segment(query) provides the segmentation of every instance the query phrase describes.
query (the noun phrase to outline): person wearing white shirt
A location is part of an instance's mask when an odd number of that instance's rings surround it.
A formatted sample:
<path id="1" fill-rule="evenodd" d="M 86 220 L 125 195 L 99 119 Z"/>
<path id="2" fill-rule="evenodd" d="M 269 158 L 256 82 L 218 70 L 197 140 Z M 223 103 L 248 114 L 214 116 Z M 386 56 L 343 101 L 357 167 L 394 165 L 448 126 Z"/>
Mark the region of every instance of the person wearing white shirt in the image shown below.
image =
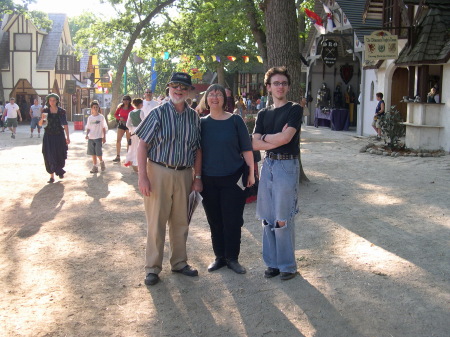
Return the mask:
<path id="1" fill-rule="evenodd" d="M 38 123 L 41 118 L 42 110 L 43 112 L 43 106 L 39 103 L 38 98 L 34 99 L 34 103 L 30 108 L 30 115 L 31 119 L 30 130 L 31 128 L 30 138 L 34 137 L 33 136 L 34 129 L 37 127 L 38 134 L 38 138 L 40 138 L 40 135 L 41 127 Z"/>
<path id="2" fill-rule="evenodd" d="M 11 138 L 15 139 L 16 129 L 18 125 L 17 120 L 17 116 L 19 116 L 19 121 L 22 121 L 22 118 L 19 107 L 15 102 L 15 98 L 10 98 L 10 103 L 6 104 L 5 108 L 5 112 L 2 117 L 2 121 L 3 120 L 7 117 L 7 126 L 12 133 Z"/>
<path id="3" fill-rule="evenodd" d="M 143 120 L 147 117 L 151 110 L 160 105 L 159 104 L 158 102 L 152 99 L 152 93 L 151 89 L 146 89 L 144 93 L 144 97 L 143 104 L 140 115 L 142 121 Z"/>

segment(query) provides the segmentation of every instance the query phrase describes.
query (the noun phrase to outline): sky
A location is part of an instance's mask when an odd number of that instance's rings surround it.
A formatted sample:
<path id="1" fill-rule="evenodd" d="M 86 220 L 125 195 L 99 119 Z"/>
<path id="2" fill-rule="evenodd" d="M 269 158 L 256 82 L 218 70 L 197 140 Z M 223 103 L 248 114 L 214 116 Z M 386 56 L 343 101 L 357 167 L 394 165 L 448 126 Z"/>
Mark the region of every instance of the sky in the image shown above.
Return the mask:
<path id="1" fill-rule="evenodd" d="M 48 13 L 66 13 L 69 17 L 78 16 L 84 11 L 89 11 L 106 17 L 110 17 L 115 16 L 115 12 L 112 6 L 108 2 L 101 4 L 99 0 L 36 0 L 35 3 L 29 5 L 29 10 L 37 10 L 42 11 Z"/>

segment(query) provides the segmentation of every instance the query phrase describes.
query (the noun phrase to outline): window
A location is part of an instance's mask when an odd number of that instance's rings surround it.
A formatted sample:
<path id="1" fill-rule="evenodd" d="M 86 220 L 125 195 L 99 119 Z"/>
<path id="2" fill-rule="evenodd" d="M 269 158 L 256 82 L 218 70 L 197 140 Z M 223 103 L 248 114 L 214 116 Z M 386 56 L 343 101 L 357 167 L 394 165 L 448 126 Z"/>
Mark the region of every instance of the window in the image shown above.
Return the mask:
<path id="1" fill-rule="evenodd" d="M 17 51 L 31 51 L 32 49 L 32 34 L 22 34 L 16 33 L 18 34 L 14 34 L 14 50 Z"/>

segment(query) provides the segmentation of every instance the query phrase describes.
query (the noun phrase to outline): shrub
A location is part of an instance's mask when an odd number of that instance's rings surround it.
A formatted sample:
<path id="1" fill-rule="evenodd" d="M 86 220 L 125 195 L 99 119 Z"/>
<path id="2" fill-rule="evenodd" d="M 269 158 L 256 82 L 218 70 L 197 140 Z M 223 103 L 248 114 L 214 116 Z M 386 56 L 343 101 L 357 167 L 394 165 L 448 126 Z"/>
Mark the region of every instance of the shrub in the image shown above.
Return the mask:
<path id="1" fill-rule="evenodd" d="M 255 126 L 256 120 L 256 118 L 252 115 L 246 115 L 244 120 L 248 130 L 249 134 L 252 134 Z"/>
<path id="2" fill-rule="evenodd" d="M 380 126 L 382 130 L 383 135 L 387 138 L 387 145 L 392 149 L 397 148 L 399 143 L 400 139 L 405 136 L 406 128 L 402 123 L 403 121 L 400 112 L 396 108 L 396 106 L 391 106 L 391 109 L 384 114 L 381 118 L 380 122 Z"/>

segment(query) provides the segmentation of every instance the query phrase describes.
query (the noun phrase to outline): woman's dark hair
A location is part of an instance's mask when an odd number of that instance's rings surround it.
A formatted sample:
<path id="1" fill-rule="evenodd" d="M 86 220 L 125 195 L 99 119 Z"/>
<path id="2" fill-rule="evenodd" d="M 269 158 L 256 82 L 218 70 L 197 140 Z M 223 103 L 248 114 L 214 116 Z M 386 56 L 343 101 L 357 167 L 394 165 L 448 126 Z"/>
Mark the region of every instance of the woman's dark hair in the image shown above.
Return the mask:
<path id="1" fill-rule="evenodd" d="M 99 106 L 99 102 L 97 100 L 93 100 L 90 104 L 91 109 L 93 106 L 94 105 L 95 105 Z"/>
<path id="2" fill-rule="evenodd" d="M 271 68 L 266 72 L 264 80 L 264 84 L 266 85 L 271 84 L 271 77 L 278 74 L 279 75 L 283 75 L 287 77 L 289 87 L 291 84 L 291 80 L 290 76 L 287 71 L 287 68 L 284 66 L 281 67 L 275 67 Z"/>
<path id="3" fill-rule="evenodd" d="M 56 105 L 57 106 L 59 106 L 60 101 L 60 97 L 56 94 L 54 93 L 50 93 L 50 94 L 46 96 L 46 101 L 45 105 L 49 108 L 50 108 L 49 100 L 52 96 L 53 97 L 57 100 Z"/>
<path id="4" fill-rule="evenodd" d="M 139 105 L 143 104 L 143 100 L 140 98 L 135 98 L 134 100 L 133 98 L 132 104 L 136 109 Z"/>
<path id="5" fill-rule="evenodd" d="M 210 92 L 216 91 L 220 91 L 223 96 L 224 102 L 222 107 L 225 109 L 227 105 L 226 102 L 226 95 L 225 88 L 222 86 L 218 84 L 214 84 L 209 86 L 205 93 L 205 105 L 208 110 L 210 109 L 210 108 L 207 102 L 207 98 Z"/>
<path id="6" fill-rule="evenodd" d="M 128 95 L 124 95 L 122 99 L 122 102 L 118 105 L 117 109 L 119 109 L 123 107 L 124 105 L 123 100 L 128 100 L 129 102 L 129 106 L 131 106 L 131 101 L 132 101 L 130 96 Z"/>
<path id="7" fill-rule="evenodd" d="M 383 93 L 379 92 L 375 94 L 377 95 L 376 96 L 381 98 L 379 99 L 383 99 Z"/>

